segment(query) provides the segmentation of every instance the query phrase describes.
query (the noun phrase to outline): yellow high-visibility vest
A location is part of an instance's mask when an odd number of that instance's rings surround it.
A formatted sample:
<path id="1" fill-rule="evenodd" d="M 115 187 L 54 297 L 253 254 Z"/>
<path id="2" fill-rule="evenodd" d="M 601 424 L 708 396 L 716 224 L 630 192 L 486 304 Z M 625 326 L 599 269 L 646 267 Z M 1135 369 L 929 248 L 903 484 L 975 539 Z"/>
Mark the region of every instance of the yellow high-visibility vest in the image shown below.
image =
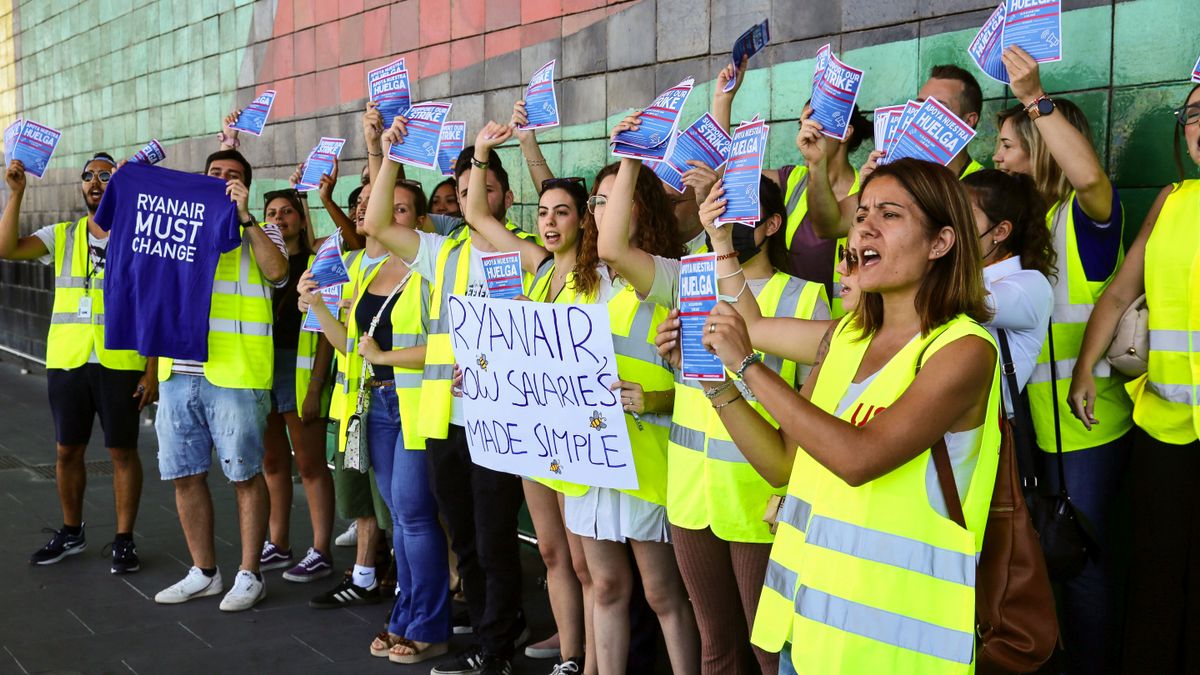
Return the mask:
<path id="1" fill-rule="evenodd" d="M 90 259 L 87 220 L 85 216 L 75 222 L 64 222 L 56 225 L 54 231 L 54 247 L 55 291 L 50 326 L 47 339 L 46 368 L 73 369 L 84 365 L 94 351 L 101 365 L 109 369 L 143 371 L 147 360 L 134 350 L 109 350 L 105 348 L 104 329 L 104 266 L 93 269 Z M 91 299 L 90 316 L 80 317 L 80 303 L 86 297 Z"/>
<path id="2" fill-rule="evenodd" d="M 299 331 L 297 346 L 295 390 L 298 416 L 302 412 L 305 399 L 308 393 L 308 388 L 312 379 L 317 347 L 320 341 L 324 339 L 323 335 L 319 332 L 305 331 L 302 327 Z M 332 390 L 331 383 L 325 382 L 322 387 L 321 408 L 319 415 L 323 417 L 328 415 Z M 308 267 L 311 268 L 315 255 L 309 255 Z"/>

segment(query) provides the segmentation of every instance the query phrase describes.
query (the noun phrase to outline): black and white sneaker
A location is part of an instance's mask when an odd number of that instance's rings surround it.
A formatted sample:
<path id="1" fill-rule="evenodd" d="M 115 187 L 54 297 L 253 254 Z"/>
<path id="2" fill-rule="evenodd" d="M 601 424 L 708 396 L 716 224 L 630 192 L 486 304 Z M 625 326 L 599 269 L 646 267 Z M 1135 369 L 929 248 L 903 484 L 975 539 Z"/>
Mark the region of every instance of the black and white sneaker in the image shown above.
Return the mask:
<path id="1" fill-rule="evenodd" d="M 430 672 L 431 675 L 478 675 L 483 671 L 485 664 L 485 657 L 479 648 L 475 647 L 445 658 L 432 668 Z"/>
<path id="2" fill-rule="evenodd" d="M 484 666 L 480 672 L 480 675 L 512 675 L 513 672 L 510 660 L 497 656 L 487 656 L 484 661 Z"/>
<path id="3" fill-rule="evenodd" d="M 110 570 L 112 574 L 127 574 L 136 572 L 140 570 L 140 563 L 135 544 L 132 539 L 121 541 L 115 541 L 105 547 L 111 549 L 112 561 Z"/>
<path id="4" fill-rule="evenodd" d="M 65 557 L 83 552 L 86 548 L 86 540 L 82 525 L 78 534 L 70 534 L 63 530 L 56 530 L 49 528 L 43 528 L 43 532 L 52 534 L 51 540 L 30 557 L 30 564 L 37 565 L 49 565 L 57 563 Z"/>
<path id="5" fill-rule="evenodd" d="M 355 585 L 350 575 L 346 575 L 341 583 L 330 591 L 315 597 L 309 601 L 310 608 L 325 609 L 380 603 L 381 597 L 378 581 L 368 588 Z"/>

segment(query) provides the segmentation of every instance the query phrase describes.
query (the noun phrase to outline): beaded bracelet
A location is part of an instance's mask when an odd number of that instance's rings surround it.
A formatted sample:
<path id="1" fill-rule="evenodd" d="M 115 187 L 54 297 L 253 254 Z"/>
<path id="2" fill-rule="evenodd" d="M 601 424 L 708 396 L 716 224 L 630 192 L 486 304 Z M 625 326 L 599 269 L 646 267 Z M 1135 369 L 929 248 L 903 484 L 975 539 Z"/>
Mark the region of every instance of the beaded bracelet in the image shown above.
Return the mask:
<path id="1" fill-rule="evenodd" d="M 726 382 L 710 390 L 705 390 L 705 396 L 711 400 L 728 390 L 735 383 L 731 380 L 727 380 Z"/>

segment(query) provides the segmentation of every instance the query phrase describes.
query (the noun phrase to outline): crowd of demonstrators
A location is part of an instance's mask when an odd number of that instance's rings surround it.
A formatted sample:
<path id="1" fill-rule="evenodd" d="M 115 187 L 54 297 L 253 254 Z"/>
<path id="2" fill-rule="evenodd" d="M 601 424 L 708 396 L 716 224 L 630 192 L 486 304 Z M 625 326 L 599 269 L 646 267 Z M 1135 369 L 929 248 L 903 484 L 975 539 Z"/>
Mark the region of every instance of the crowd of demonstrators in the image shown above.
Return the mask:
<path id="1" fill-rule="evenodd" d="M 1200 436 L 1200 244 L 1195 180 L 1185 180 L 1184 155 L 1200 165 L 1200 86 L 1175 113 L 1180 182 L 1163 189 L 1127 255 L 1123 250 L 1124 206 L 1091 144 L 1088 120 L 1070 100 L 1046 95 L 1034 58 L 1014 46 L 1002 52 L 1016 105 L 997 114 L 992 170 L 962 151 L 943 166 L 873 151 L 858 169 L 848 157 L 874 134 L 871 123 L 855 108 L 843 140 L 828 137 L 806 103 L 795 140 L 795 163 L 761 171 L 757 223 L 719 225 L 727 197 L 721 173 L 693 161 L 677 192 L 634 159 L 623 158 L 582 177 L 555 175 L 518 100 L 507 123 L 485 122 L 448 177 L 427 192 L 384 152 L 409 136 L 402 115 L 386 129 L 377 103 L 368 101 L 361 121 L 367 164 L 345 210 L 334 199 L 338 164 L 314 191 L 337 232 L 348 277 L 335 307 L 326 304 L 312 270 L 320 245 L 297 167 L 289 189 L 266 193 L 260 218 L 248 208 L 252 173 L 231 113 L 202 172 L 224 183 L 221 205 L 236 212 L 240 240 L 228 252 L 204 251 L 214 262 L 204 362 L 106 348 L 104 300 L 108 229 L 116 222 L 123 164 L 98 151 L 82 167 L 82 216 L 19 236 L 26 169 L 12 160 L 4 176 L 11 193 L 0 221 L 0 257 L 54 265 L 55 292 L 46 356 L 63 524 L 29 562 L 47 566 L 84 550 L 84 453 L 97 415 L 114 465 L 113 574 L 139 571 L 133 533 L 143 479 L 137 448 L 140 410 L 157 402 L 158 475 L 171 482 L 192 567 L 154 600 L 169 605 L 221 594 L 220 610 L 245 611 L 266 598 L 266 570 L 303 584 L 334 574 L 334 543 L 356 546 L 353 567 L 309 605 L 319 609 L 392 602 L 386 628 L 369 640 L 369 654 L 406 665 L 436 659 L 432 674 L 510 673 L 516 650 L 528 642 L 516 521 L 523 502 L 528 507 L 543 562 L 555 634 L 525 653 L 556 657 L 552 675 L 634 673 L 661 638 L 675 673 L 971 673 L 976 661 L 975 576 L 1000 461 L 1002 416 L 1035 439 L 1042 484 L 1065 487 L 1094 545 L 1081 572 L 1056 580 L 1062 651 L 1059 673 L 1189 672 L 1200 662 L 1197 600 L 1196 509 L 1187 502 Z M 450 329 L 449 296 L 488 296 L 484 254 L 520 252 L 522 302 L 605 305 L 617 363 L 615 384 L 639 479 L 634 490 L 511 475 L 472 462 Z M 704 322 L 702 343 L 726 368 L 725 382 L 687 380 L 681 375 L 680 258 L 696 251 L 714 254 L 721 300 Z M 207 481 L 214 453 L 237 499 L 240 564 L 226 584 L 215 560 L 213 504 Z M 945 63 L 932 67 L 916 98 L 935 98 L 971 127 L 983 124 L 981 87 L 966 69 Z M 1143 295 L 1149 318 L 1147 372 L 1128 379 L 1103 359 L 1122 316 Z M 515 138 L 537 194 L 536 222 L 513 223 L 514 193 L 497 149 Z M 720 70 L 708 112 L 727 131 L 747 64 Z M 1135 524 L 1126 600 L 1114 524 L 1125 479 Z M 311 523 L 312 543 L 292 541 L 293 469 L 301 477 Z M 452 601 L 460 591 L 469 625 L 453 626 Z M 640 129 L 641 111 L 617 123 L 611 134 Z M 471 646 L 450 654 L 451 636 L 471 632 Z M 328 423 L 336 424 L 336 453 L 325 463 Z M 352 526 L 335 539 L 335 513 Z M 310 312 L 321 332 L 301 329 Z"/>

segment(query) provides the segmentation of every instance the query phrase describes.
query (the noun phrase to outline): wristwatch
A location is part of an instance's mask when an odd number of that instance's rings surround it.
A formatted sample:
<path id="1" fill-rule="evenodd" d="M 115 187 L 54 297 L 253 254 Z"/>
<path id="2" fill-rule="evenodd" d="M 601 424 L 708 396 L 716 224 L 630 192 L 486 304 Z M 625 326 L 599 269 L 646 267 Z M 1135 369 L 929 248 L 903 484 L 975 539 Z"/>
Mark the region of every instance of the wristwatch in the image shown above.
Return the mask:
<path id="1" fill-rule="evenodd" d="M 1039 117 L 1049 115 L 1056 109 L 1053 101 L 1047 94 L 1043 94 L 1025 107 L 1025 111 L 1031 120 L 1035 120 Z"/>
<path id="2" fill-rule="evenodd" d="M 242 229 L 259 224 L 252 216 L 251 218 L 241 222 L 239 224 Z"/>

